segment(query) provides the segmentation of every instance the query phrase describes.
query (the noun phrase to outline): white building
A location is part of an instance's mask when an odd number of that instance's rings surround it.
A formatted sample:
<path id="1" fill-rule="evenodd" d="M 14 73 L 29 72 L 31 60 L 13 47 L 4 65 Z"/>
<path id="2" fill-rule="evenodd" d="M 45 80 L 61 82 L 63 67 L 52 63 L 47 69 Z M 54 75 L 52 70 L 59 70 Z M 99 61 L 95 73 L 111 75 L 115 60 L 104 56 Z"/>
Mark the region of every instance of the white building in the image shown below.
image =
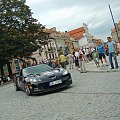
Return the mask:
<path id="1" fill-rule="evenodd" d="M 77 43 L 79 48 L 90 46 L 93 46 L 94 45 L 92 41 L 91 36 L 88 31 L 87 25 L 85 24 L 82 25 L 84 26 L 70 31 L 67 33 L 76 40 L 73 41 L 73 44 Z"/>

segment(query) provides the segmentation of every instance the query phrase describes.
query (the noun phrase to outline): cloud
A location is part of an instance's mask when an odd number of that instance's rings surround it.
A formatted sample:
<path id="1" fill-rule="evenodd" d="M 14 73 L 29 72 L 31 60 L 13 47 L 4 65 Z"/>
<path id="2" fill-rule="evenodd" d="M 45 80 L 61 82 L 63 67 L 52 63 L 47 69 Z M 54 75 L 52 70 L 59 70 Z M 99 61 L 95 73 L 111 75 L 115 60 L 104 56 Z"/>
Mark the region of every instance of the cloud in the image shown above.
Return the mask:
<path id="1" fill-rule="evenodd" d="M 111 34 L 110 31 L 113 26 L 113 24 L 108 6 L 108 4 L 110 4 L 114 15 L 115 20 L 117 23 L 120 19 L 120 15 L 119 17 L 120 11 L 120 1 L 118 0 L 112 1 L 114 0 L 100 0 L 102 1 L 94 0 L 67 0 L 69 1 L 61 0 L 27 0 L 27 3 L 25 4 L 29 5 L 32 10 L 33 14 L 34 12 L 33 16 L 38 19 L 41 23 L 42 24 L 49 28 L 54 27 L 56 27 L 58 31 L 68 31 L 82 26 L 83 24 L 83 22 L 87 24 L 89 29 L 89 32 L 98 37 L 100 37 L 102 34 L 102 38 L 105 39 L 106 37 L 106 35 L 110 35 Z"/>

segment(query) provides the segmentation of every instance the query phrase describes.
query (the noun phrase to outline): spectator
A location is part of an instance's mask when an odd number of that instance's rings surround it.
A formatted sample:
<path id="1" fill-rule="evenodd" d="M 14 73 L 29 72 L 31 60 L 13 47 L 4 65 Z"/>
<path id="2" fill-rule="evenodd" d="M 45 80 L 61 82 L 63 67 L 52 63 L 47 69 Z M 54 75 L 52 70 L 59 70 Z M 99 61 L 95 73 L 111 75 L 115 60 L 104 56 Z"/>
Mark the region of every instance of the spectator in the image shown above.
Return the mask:
<path id="1" fill-rule="evenodd" d="M 95 63 L 97 67 L 101 67 L 99 65 L 99 58 L 98 53 L 94 48 L 93 51 L 92 56 Z"/>
<path id="2" fill-rule="evenodd" d="M 75 65 L 78 69 L 79 65 L 79 60 L 78 62 L 79 54 L 79 50 L 77 48 L 74 55 Z"/>
<path id="3" fill-rule="evenodd" d="M 79 52 L 79 63 L 81 71 L 81 73 L 85 73 L 86 72 L 85 65 L 85 58 L 83 53 L 81 49 Z"/>
<path id="4" fill-rule="evenodd" d="M 100 61 L 101 59 L 102 66 L 103 64 L 103 60 L 102 60 L 103 58 L 106 64 L 106 66 L 108 66 L 105 54 L 105 50 L 103 45 L 99 42 L 98 43 L 97 49 L 99 57 Z"/>
<path id="5" fill-rule="evenodd" d="M 70 52 L 69 54 L 68 52 L 67 59 L 69 63 L 69 69 L 71 69 L 72 68 L 73 70 L 73 56 Z"/>
<path id="6" fill-rule="evenodd" d="M 64 52 L 61 52 L 59 58 L 60 63 L 61 67 L 66 69 L 66 58 L 64 54 L 62 53 Z"/>
<path id="7" fill-rule="evenodd" d="M 90 48 L 88 46 L 86 49 L 86 59 L 87 57 L 86 61 L 89 62 L 91 60 L 90 57 Z"/>
<path id="8" fill-rule="evenodd" d="M 108 47 L 108 45 L 105 45 L 105 53 L 108 57 L 109 54 Z"/>
<path id="9" fill-rule="evenodd" d="M 107 46 L 108 44 L 109 56 L 109 60 L 111 67 L 111 69 L 114 69 L 114 65 L 112 59 L 113 58 L 114 58 L 115 64 L 115 68 L 118 69 L 119 65 L 118 67 L 117 57 L 116 53 L 117 49 L 115 42 L 113 41 L 111 37 L 107 37 L 108 41 Z"/>

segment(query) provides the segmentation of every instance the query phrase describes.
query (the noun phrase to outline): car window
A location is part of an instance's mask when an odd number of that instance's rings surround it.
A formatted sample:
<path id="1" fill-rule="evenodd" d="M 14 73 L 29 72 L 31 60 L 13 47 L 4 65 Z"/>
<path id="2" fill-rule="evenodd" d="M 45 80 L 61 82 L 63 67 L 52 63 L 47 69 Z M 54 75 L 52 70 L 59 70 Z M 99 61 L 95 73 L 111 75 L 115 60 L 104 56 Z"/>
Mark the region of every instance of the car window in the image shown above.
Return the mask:
<path id="1" fill-rule="evenodd" d="M 43 72 L 50 71 L 54 68 L 52 68 L 46 65 L 42 64 L 43 65 L 38 65 L 26 68 L 23 69 L 23 75 L 24 77 L 31 74 L 39 74 Z"/>

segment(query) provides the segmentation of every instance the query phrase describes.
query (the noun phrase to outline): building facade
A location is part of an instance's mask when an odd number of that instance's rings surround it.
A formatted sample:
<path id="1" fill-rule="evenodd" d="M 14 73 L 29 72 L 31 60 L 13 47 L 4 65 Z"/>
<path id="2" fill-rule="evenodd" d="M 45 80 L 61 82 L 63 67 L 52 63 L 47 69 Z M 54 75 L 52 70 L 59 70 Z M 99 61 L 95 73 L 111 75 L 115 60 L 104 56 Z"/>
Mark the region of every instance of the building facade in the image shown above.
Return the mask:
<path id="1" fill-rule="evenodd" d="M 45 41 L 47 41 L 46 44 L 42 45 L 41 48 L 32 54 L 31 57 L 36 59 L 38 64 L 39 62 L 39 61 L 47 59 L 54 59 L 58 57 L 61 51 L 62 52 L 66 54 L 68 54 L 68 52 L 71 52 L 72 54 L 73 50 L 73 45 L 72 41 L 73 37 L 72 39 L 66 32 L 58 32 L 55 27 L 54 27 L 50 29 L 46 29 L 43 31 L 49 34 L 49 39 Z"/>
<path id="2" fill-rule="evenodd" d="M 68 33 L 73 39 L 74 37 L 73 43 L 74 47 L 82 48 L 83 47 L 87 47 L 94 46 L 94 42 L 92 40 L 92 36 L 93 35 L 89 34 L 88 29 L 86 24 L 83 24 L 83 27 L 78 28 L 70 31 Z"/>
<path id="3" fill-rule="evenodd" d="M 113 39 L 117 42 L 120 42 L 120 20 L 117 24 L 116 22 L 116 29 L 114 28 L 111 29 L 111 35 Z M 117 32 L 116 30 L 117 28 Z"/>

